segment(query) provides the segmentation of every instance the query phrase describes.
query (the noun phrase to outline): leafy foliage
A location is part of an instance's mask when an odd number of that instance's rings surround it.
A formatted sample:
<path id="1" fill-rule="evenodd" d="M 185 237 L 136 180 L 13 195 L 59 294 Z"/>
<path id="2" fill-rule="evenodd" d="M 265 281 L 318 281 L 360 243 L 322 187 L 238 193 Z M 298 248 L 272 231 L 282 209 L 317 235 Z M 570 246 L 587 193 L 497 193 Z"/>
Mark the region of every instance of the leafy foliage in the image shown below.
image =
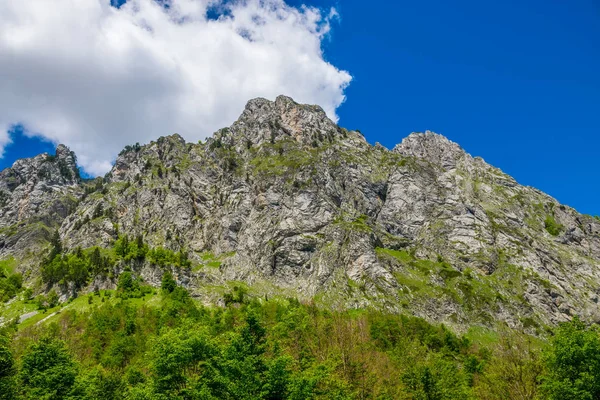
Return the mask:
<path id="1" fill-rule="evenodd" d="M 539 399 L 539 382 L 544 366 L 540 356 L 539 347 L 532 338 L 504 328 L 499 331 L 499 341 L 493 350 L 490 361 L 484 365 L 484 374 L 480 375 L 476 391 L 479 398 L 488 399 Z"/>
<path id="2" fill-rule="evenodd" d="M 558 399 L 562 400 L 569 399 L 600 399 L 600 332 L 595 327 L 587 328 L 581 320 L 576 318 L 568 323 L 562 323 L 557 330 L 555 335 L 551 340 L 551 345 L 543 356 L 547 367 L 546 371 L 542 378 L 543 383 L 542 389 L 547 398 L 551 400 Z"/>
<path id="3" fill-rule="evenodd" d="M 579 319 L 560 325 L 542 353 L 540 343 L 505 327 L 498 332 L 499 341 L 488 345 L 476 344 L 444 327 L 432 325 L 419 318 L 371 311 L 331 312 L 293 299 L 261 301 L 250 298 L 240 286 L 229 293 L 230 301 L 226 308 L 205 308 L 197 305 L 186 290 L 178 286 L 170 271 L 165 271 L 159 302 L 145 305 L 145 295 L 141 299 L 123 295 L 144 288 L 127 269 L 120 275 L 117 295 L 109 302 L 94 302 L 87 311 L 64 310 L 54 324 L 21 329 L 10 343 L 0 338 L 0 380 L 5 398 L 80 399 L 378 399 L 594 399 L 600 396 L 600 336 L 596 327 L 586 327 Z"/>
<path id="4" fill-rule="evenodd" d="M 148 251 L 148 246 L 144 243 L 143 238 L 141 235 L 137 237 L 135 241 L 131 240 L 127 235 L 123 235 L 116 240 L 114 244 L 114 248 L 116 255 L 120 257 L 127 262 L 134 260 L 142 260 L 145 258 Z"/>
<path id="5" fill-rule="evenodd" d="M 176 282 L 173 277 L 170 271 L 165 271 L 161 280 L 161 289 L 164 291 L 168 293 L 172 293 L 175 289 L 177 286 Z"/>
<path id="6" fill-rule="evenodd" d="M 9 346 L 9 341 L 4 335 L 0 335 L 0 400 L 7 400 L 15 398 L 16 390 L 15 373 L 16 375 L 16 365 L 15 360 Z"/>
<path id="7" fill-rule="evenodd" d="M 56 398 L 233 399 L 264 399 L 371 398 L 392 399 L 436 393 L 428 390 L 428 375 L 433 376 L 437 386 L 446 396 L 470 395 L 473 380 L 464 367 L 472 355 L 469 343 L 442 327 L 435 327 L 418 318 L 369 313 L 354 314 L 323 311 L 292 299 L 261 302 L 247 298 L 245 290 L 239 288 L 230 294 L 235 300 L 225 309 L 209 309 L 198 307 L 183 288 L 176 286 L 170 273 L 164 273 L 160 307 L 145 306 L 136 299 L 119 296 L 117 302 L 92 303 L 90 312 L 62 311 L 59 322 L 45 328 L 33 327 L 22 330 L 13 343 L 23 366 L 18 376 L 22 397 Z M 119 280 L 119 293 L 135 290 L 135 279 L 125 271 Z M 51 353 L 52 361 L 45 359 Z"/>
<path id="8" fill-rule="evenodd" d="M 185 268 L 189 268 L 191 266 L 191 262 L 189 261 L 187 253 L 183 250 L 176 253 L 172 250 L 161 247 L 157 247 L 152 249 L 148 252 L 147 258 L 150 263 L 163 267 L 168 265 L 172 265 Z"/>
<path id="9" fill-rule="evenodd" d="M 144 242 L 141 235 L 137 236 L 135 241 L 131 240 L 126 234 L 118 238 L 114 245 L 116 255 L 120 257 L 126 262 L 133 260 L 146 260 L 155 265 L 162 267 L 169 265 L 186 268 L 191 266 L 187 253 L 183 249 L 178 252 L 162 247 L 149 248 Z"/>
<path id="10" fill-rule="evenodd" d="M 140 298 L 147 294 L 152 292 L 154 290 L 152 288 L 146 285 L 142 285 L 141 281 L 133 276 L 130 270 L 126 270 L 119 275 L 117 288 L 119 296 L 124 299 L 131 298 Z"/>
<path id="11" fill-rule="evenodd" d="M 70 254 L 63 254 L 61 241 L 56 231 L 52 238 L 50 252 L 42 266 L 41 274 L 44 282 L 51 285 L 56 283 L 63 284 L 70 282 L 74 284 L 76 288 L 81 288 L 88 284 L 91 279 L 97 276 L 106 276 L 112 272 L 117 262 L 122 261 L 127 265 L 135 261 L 140 262 L 145 260 L 160 267 L 173 266 L 184 268 L 192 267 L 187 252 L 182 249 L 178 252 L 161 247 L 149 248 L 140 234 L 133 240 L 127 235 L 120 236 L 115 242 L 112 250 L 95 247 L 84 250 L 79 248 Z M 2 289 L 2 284 L 0 280 L 0 294 Z"/>
<path id="12" fill-rule="evenodd" d="M 551 234 L 553 236 L 557 236 L 560 234 L 564 227 L 555 220 L 553 216 L 549 215 L 545 218 L 544 225 L 547 232 Z"/>
<path id="13" fill-rule="evenodd" d="M 14 297 L 22 288 L 23 279 L 21 274 L 17 273 L 12 273 L 12 266 L 15 262 L 13 258 L 8 260 L 2 261 L 0 263 L 0 302 L 5 302 Z"/>
<path id="14" fill-rule="evenodd" d="M 236 304 L 244 304 L 246 299 L 247 289 L 241 286 L 236 285 L 231 292 L 224 293 L 224 301 L 225 305 Z"/>
<path id="15" fill-rule="evenodd" d="M 50 284 L 59 283 L 73 282 L 77 288 L 85 286 L 91 277 L 99 275 L 106 275 L 113 266 L 115 262 L 108 256 L 103 256 L 99 248 L 96 247 L 84 253 L 80 248 L 71 254 L 57 254 L 50 261 L 46 261 L 42 267 L 42 277 L 43 281 Z"/>
<path id="16" fill-rule="evenodd" d="M 20 382 L 22 385 L 22 390 L 25 398 L 48 399 L 57 399 L 64 398 L 70 391 L 75 381 L 77 374 L 76 366 L 64 343 L 58 340 L 48 337 L 43 337 L 37 342 L 31 344 L 28 350 L 23 357 L 20 374 Z"/>
<path id="17" fill-rule="evenodd" d="M 135 145 L 126 145 L 121 152 L 117 155 L 120 156 L 132 152 L 138 152 L 141 150 L 141 146 L 138 141 L 137 143 L 136 141 Z"/>

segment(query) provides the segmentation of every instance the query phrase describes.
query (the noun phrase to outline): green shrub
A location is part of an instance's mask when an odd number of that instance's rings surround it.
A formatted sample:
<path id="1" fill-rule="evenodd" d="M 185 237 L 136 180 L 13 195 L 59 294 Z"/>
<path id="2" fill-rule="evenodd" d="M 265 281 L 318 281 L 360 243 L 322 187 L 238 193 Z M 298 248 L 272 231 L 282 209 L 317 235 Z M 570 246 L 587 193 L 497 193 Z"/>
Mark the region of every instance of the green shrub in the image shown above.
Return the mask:
<path id="1" fill-rule="evenodd" d="M 49 308 L 51 308 L 56 307 L 59 303 L 59 297 L 55 290 L 53 289 L 48 293 L 47 297 L 46 297 Z"/>
<path id="2" fill-rule="evenodd" d="M 553 216 L 549 215 L 545 219 L 544 223 L 546 231 L 553 236 L 557 236 L 560 234 L 564 227 L 555 220 Z"/>
<path id="3" fill-rule="evenodd" d="M 6 269 L 0 268 L 0 302 L 5 302 L 12 298 L 22 289 L 22 285 L 23 279 L 21 274 L 15 273 L 9 273 Z"/>
<path id="4" fill-rule="evenodd" d="M 234 286 L 232 292 L 225 293 L 224 298 L 225 305 L 227 306 L 231 304 L 242 304 L 246 301 L 247 289 L 241 286 Z"/>
<path id="5" fill-rule="evenodd" d="M 118 282 L 117 286 L 118 296 L 124 299 L 133 298 L 140 298 L 152 292 L 152 288 L 150 286 L 141 284 L 141 279 L 136 279 L 133 275 L 130 270 L 126 270 L 119 275 Z"/>
<path id="6" fill-rule="evenodd" d="M 161 283 L 161 289 L 164 291 L 168 293 L 172 293 L 175 289 L 177 286 L 177 284 L 172 275 L 170 271 L 165 271 L 162 278 Z"/>
<path id="7" fill-rule="evenodd" d="M 47 306 L 47 304 L 45 296 L 40 294 L 41 295 L 36 296 L 34 300 L 34 302 L 36 305 L 38 310 L 44 310 Z"/>
<path id="8" fill-rule="evenodd" d="M 191 262 L 189 261 L 187 252 L 181 250 L 177 253 L 167 248 L 161 247 L 157 247 L 149 250 L 147 254 L 148 261 L 155 265 L 162 267 L 169 265 L 177 266 L 179 267 L 188 268 L 191 266 Z"/>

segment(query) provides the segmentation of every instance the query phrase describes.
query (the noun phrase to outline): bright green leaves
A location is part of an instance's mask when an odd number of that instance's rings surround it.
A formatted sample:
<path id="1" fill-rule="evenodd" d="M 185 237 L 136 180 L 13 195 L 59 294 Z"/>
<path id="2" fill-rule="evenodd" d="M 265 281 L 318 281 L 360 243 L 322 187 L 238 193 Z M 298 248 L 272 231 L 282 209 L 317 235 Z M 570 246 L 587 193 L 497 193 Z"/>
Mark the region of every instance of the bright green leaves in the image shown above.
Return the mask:
<path id="1" fill-rule="evenodd" d="M 12 258 L 0 262 L 0 302 L 5 302 L 12 298 L 22 289 L 23 279 L 21 274 L 12 272 L 14 267 L 16 263 L 14 259 Z"/>
<path id="2" fill-rule="evenodd" d="M 44 282 L 51 284 L 72 282 L 78 288 L 84 287 L 88 282 L 90 277 L 105 274 L 107 274 L 114 264 L 110 257 L 102 255 L 100 249 L 96 247 L 89 251 L 85 252 L 78 248 L 73 254 L 57 254 L 42 265 L 42 278 Z"/>
<path id="3" fill-rule="evenodd" d="M 149 248 L 147 244 L 145 244 L 141 235 L 138 235 L 135 241 L 130 240 L 127 235 L 123 235 L 116 240 L 114 246 L 115 254 L 127 263 L 133 260 L 141 261 L 146 260 L 152 264 L 162 267 L 170 265 L 186 268 L 191 267 L 191 262 L 189 261 L 187 252 L 182 249 L 178 252 L 162 247 Z"/>
<path id="4" fill-rule="evenodd" d="M 166 332 L 151 343 L 149 368 L 153 379 L 153 385 L 155 392 L 172 397 L 176 397 L 199 390 L 205 392 L 204 388 L 198 388 L 199 382 L 198 376 L 203 376 L 207 371 L 213 372 L 207 364 L 217 352 L 216 346 L 212 343 L 211 339 L 205 332 L 191 329 L 175 329 Z"/>
<path id="5" fill-rule="evenodd" d="M 165 272 L 160 303 L 144 305 L 144 301 L 119 299 L 92 307 L 88 313 L 63 311 L 56 324 L 28 328 L 18 332 L 18 340 L 0 342 L 0 399 L 22 398 L 61 399 L 255 399 L 264 400 L 287 399 L 470 399 L 475 398 L 498 399 L 512 398 L 533 399 L 594 399 L 600 397 L 600 337 L 597 329 L 587 327 L 577 319 L 558 328 L 541 358 L 539 341 L 529 340 L 524 334 L 501 332 L 499 342 L 475 345 L 442 326 L 434 326 L 419 318 L 387 314 L 371 311 L 333 312 L 302 304 L 293 299 L 264 301 L 250 298 L 223 308 L 204 308 L 196 305 L 186 290 L 176 285 L 173 276 Z M 119 285 L 122 291 L 135 290 L 135 279 L 127 270 L 121 277 Z M 65 343 L 54 337 L 65 337 Z"/>
<path id="6" fill-rule="evenodd" d="M 20 375 L 20 380 L 23 386 L 23 390 L 27 398 L 44 399 L 61 399 L 66 397 L 70 391 L 75 381 L 77 374 L 77 368 L 66 347 L 64 342 L 54 339 L 45 336 L 36 343 L 32 344 L 23 357 Z"/>
<path id="7" fill-rule="evenodd" d="M 549 234 L 553 236 L 557 236 L 562 232 L 564 228 L 562 224 L 558 223 L 553 216 L 549 215 L 545 218 L 544 222 L 544 226 L 546 230 Z"/>
<path id="8" fill-rule="evenodd" d="M 453 362 L 438 356 L 429 361 L 408 366 L 408 371 L 402 376 L 402 380 L 414 400 L 435 400 L 474 399 L 470 391 L 465 374 L 461 372 Z"/>
<path id="9" fill-rule="evenodd" d="M 177 284 L 172 275 L 170 271 L 165 271 L 163 274 L 161 282 L 161 289 L 167 293 L 172 293 L 175 289 L 177 286 Z"/>
<path id="10" fill-rule="evenodd" d="M 127 262 L 134 260 L 143 260 L 146 256 L 149 250 L 147 245 L 145 244 L 141 235 L 138 235 L 135 241 L 128 239 L 130 238 L 126 235 L 121 236 L 115 241 L 114 246 L 115 254 L 120 257 Z"/>
<path id="11" fill-rule="evenodd" d="M 123 392 L 126 388 L 118 372 L 108 371 L 98 366 L 87 371 L 83 371 L 78 376 L 70 394 L 69 399 L 88 400 L 112 400 L 123 399 Z"/>
<path id="12" fill-rule="evenodd" d="M 542 390 L 549 400 L 588 400 L 600 398 L 600 333 L 596 327 L 587 328 L 581 320 L 575 318 L 570 322 L 561 324 L 550 342 L 551 344 L 544 355 L 544 361 L 546 365 L 546 371 L 542 379 Z"/>
<path id="13" fill-rule="evenodd" d="M 9 347 L 9 340 L 0 334 L 0 400 L 11 400 L 15 398 L 16 390 L 15 373 L 16 375 L 16 363 Z"/>
<path id="14" fill-rule="evenodd" d="M 152 293 L 153 289 L 149 286 L 146 285 L 142 285 L 141 279 L 134 277 L 130 270 L 127 268 L 119 275 L 117 287 L 118 294 L 121 298 L 125 299 L 132 298 L 140 298 L 147 294 Z"/>

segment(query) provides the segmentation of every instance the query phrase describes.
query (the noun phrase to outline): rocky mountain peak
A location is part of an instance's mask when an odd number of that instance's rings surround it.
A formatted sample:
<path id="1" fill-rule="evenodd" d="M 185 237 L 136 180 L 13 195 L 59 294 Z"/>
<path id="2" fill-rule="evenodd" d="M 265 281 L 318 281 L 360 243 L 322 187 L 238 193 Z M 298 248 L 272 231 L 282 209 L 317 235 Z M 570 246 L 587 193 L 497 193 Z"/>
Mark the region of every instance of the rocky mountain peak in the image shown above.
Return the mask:
<path id="1" fill-rule="evenodd" d="M 212 139 L 234 147 L 241 152 L 244 147 L 260 145 L 266 143 L 274 143 L 280 141 L 292 140 L 309 146 L 316 147 L 325 142 L 331 141 L 337 135 L 341 135 L 341 130 L 326 114 L 322 108 L 316 105 L 299 104 L 289 97 L 279 95 L 274 102 L 263 98 L 258 98 L 250 100 L 239 118 L 231 127 L 218 131 Z"/>
<path id="2" fill-rule="evenodd" d="M 183 137 L 177 133 L 165 136 L 162 136 L 146 145 L 135 144 L 126 146 L 119 154 L 112 169 L 109 173 L 108 178 L 111 181 L 133 180 L 146 173 L 154 172 L 158 172 L 158 166 L 168 168 L 174 165 L 175 154 L 181 154 L 187 152 L 186 147 L 187 143 Z"/>
<path id="3" fill-rule="evenodd" d="M 251 99 L 239 119 L 230 127 L 219 130 L 204 144 L 187 143 L 177 134 L 160 138 L 148 144 L 127 146 L 118 157 L 108 179 L 77 183 L 75 156 L 67 147 L 59 146 L 55 156 L 45 154 L 18 162 L 0 174 L 0 257 L 13 256 L 31 267 L 30 282 L 39 276 L 40 261 L 47 253 L 49 233 L 58 229 L 65 254 L 100 246 L 111 258 L 102 273 L 91 273 L 82 284 L 112 289 L 125 266 L 149 284 L 159 286 L 163 270 L 169 269 L 181 284 L 208 302 L 220 302 L 222 293 L 211 288 L 224 287 L 233 281 L 246 283 L 256 295 L 289 294 L 307 299 L 314 298 L 323 306 L 374 307 L 406 312 L 461 327 L 474 322 L 486 325 L 498 320 L 534 328 L 566 320 L 575 312 L 589 319 L 598 318 L 600 273 L 600 219 L 582 215 L 538 191 L 518 184 L 508 175 L 465 152 L 459 145 L 434 132 L 412 133 L 392 150 L 366 143 L 359 132 L 340 128 L 317 106 L 299 104 L 284 95 L 274 100 Z M 117 255 L 113 248 L 125 238 L 139 238 L 151 251 L 148 257 Z M 44 283 L 60 285 L 61 278 Z"/>
<path id="4" fill-rule="evenodd" d="M 405 156 L 411 156 L 425 159 L 435 164 L 437 164 L 448 170 L 455 168 L 458 160 L 463 158 L 468 155 L 461 147 L 444 136 L 430 131 L 425 131 L 425 133 L 412 132 L 408 137 L 404 138 L 400 144 L 396 145 L 393 151 Z"/>
<path id="5" fill-rule="evenodd" d="M 7 187 L 12 191 L 19 185 L 27 183 L 35 185 L 37 184 L 54 185 L 73 185 L 80 182 L 80 177 L 75 153 L 70 150 L 67 146 L 61 144 L 57 146 L 55 155 L 44 153 L 32 158 L 19 159 L 14 163 L 12 167 L 6 169 L 0 173 L 0 176 L 13 177 L 8 180 L 11 184 Z"/>

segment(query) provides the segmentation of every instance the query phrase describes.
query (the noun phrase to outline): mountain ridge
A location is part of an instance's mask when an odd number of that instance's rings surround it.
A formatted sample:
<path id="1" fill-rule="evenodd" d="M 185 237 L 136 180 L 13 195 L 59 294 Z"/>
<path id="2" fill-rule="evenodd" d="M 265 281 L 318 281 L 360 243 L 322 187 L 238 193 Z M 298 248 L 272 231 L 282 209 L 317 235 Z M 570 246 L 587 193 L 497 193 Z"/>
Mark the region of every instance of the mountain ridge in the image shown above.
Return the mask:
<path id="1" fill-rule="evenodd" d="M 84 182 L 78 175 L 75 156 L 62 144 L 55 157 L 42 155 L 19 162 L 0 173 L 0 194 L 7 199 L 0 209 L 0 257 L 16 257 L 27 282 L 38 291 L 57 289 L 64 299 L 95 287 L 115 287 L 119 273 L 128 268 L 147 283 L 157 286 L 164 271 L 168 270 L 198 298 L 207 303 L 220 303 L 230 284 L 247 285 L 253 296 L 278 295 L 311 299 L 324 306 L 350 308 L 373 307 L 396 312 L 405 311 L 462 329 L 472 323 L 488 325 L 498 320 L 537 331 L 578 314 L 595 321 L 600 275 L 600 221 L 562 205 L 537 189 L 522 186 L 500 170 L 465 152 L 459 145 L 434 132 L 412 133 L 391 150 L 367 143 L 362 134 L 339 127 L 328 118 L 320 107 L 299 104 L 281 95 L 275 101 L 252 99 L 232 127 L 221 129 L 203 143 L 188 143 L 179 135 L 164 136 L 148 144 L 125 147 L 106 177 Z M 99 247 L 112 264 L 97 275 L 88 265 L 84 281 L 75 284 L 64 276 L 51 282 L 40 278 L 53 230 L 58 230 L 64 255 Z M 114 248 L 125 236 L 150 249 L 185 255 L 186 263 L 116 255 Z"/>

